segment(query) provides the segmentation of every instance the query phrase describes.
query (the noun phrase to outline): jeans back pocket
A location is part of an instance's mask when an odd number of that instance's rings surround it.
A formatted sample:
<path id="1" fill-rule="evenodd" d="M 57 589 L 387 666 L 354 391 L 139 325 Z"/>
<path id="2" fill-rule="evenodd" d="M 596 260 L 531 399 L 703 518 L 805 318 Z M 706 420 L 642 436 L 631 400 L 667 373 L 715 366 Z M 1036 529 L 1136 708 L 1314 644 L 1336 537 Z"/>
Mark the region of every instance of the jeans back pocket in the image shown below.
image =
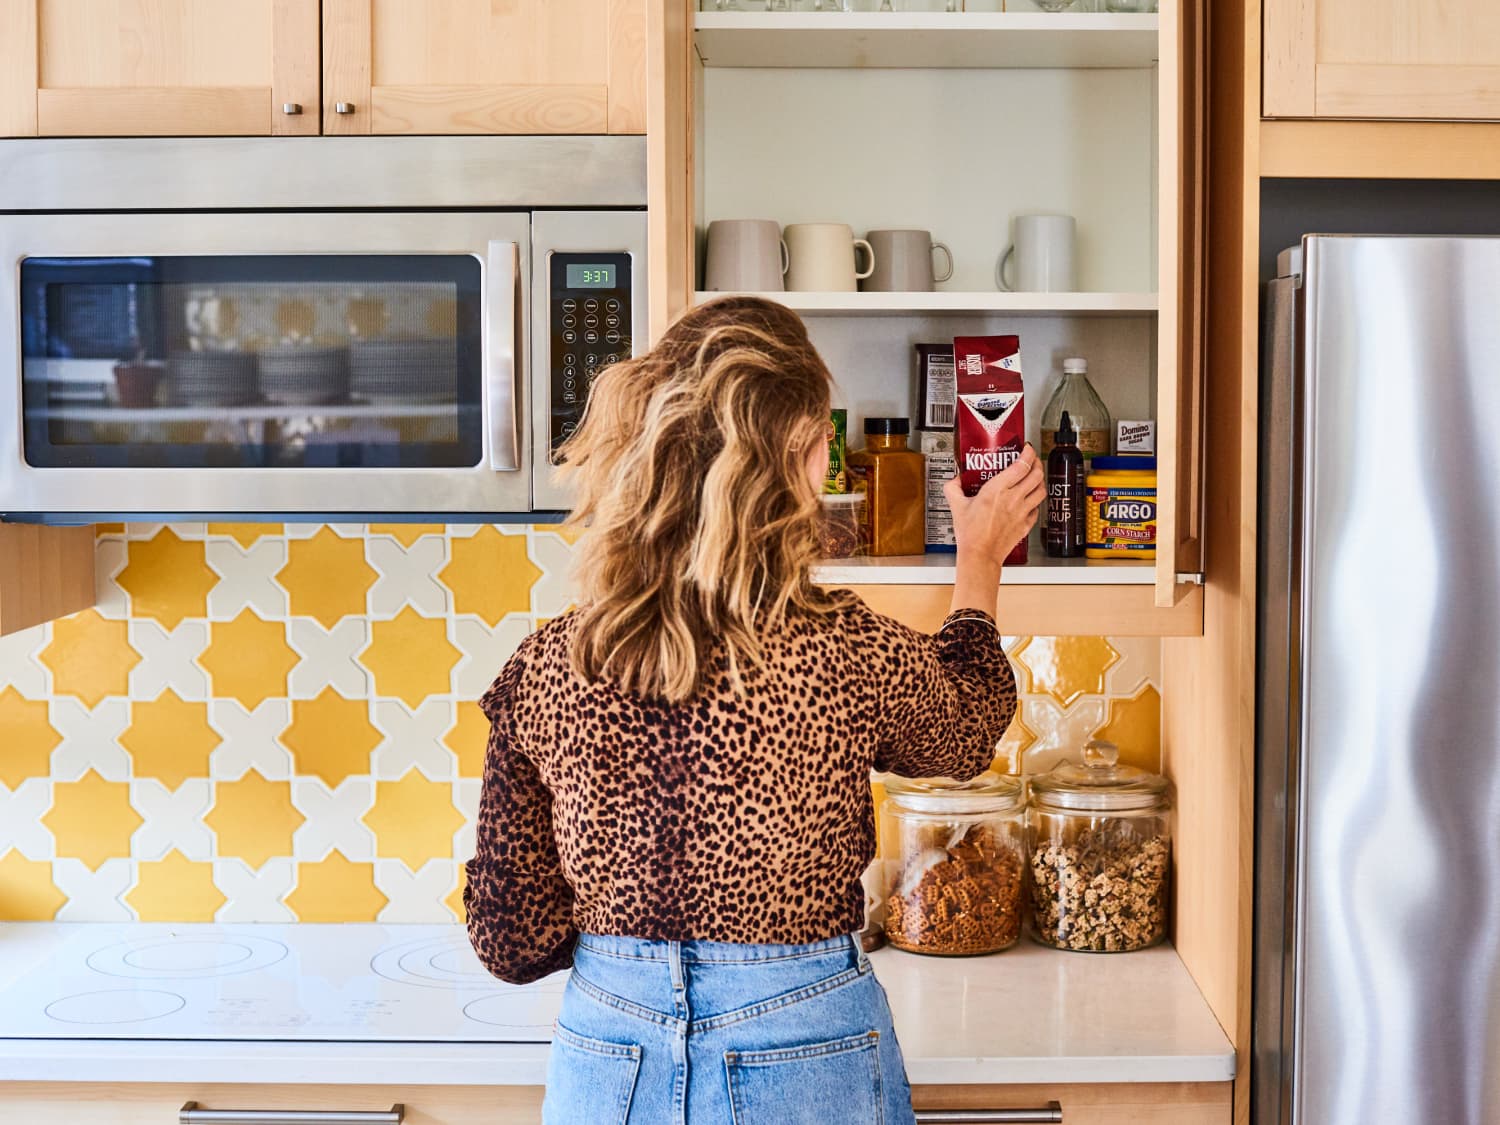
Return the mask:
<path id="1" fill-rule="evenodd" d="M 872 1031 L 826 1042 L 769 1050 L 725 1051 L 725 1063 L 734 1125 L 881 1125 L 883 1101 L 877 1032 Z"/>
<path id="2" fill-rule="evenodd" d="M 640 1067 L 641 1049 L 638 1045 L 613 1043 L 577 1035 L 559 1024 L 555 1027 L 549 1062 L 543 1108 L 543 1122 L 547 1125 L 578 1125 L 585 1122 L 601 1125 L 623 1125 L 627 1121 Z"/>

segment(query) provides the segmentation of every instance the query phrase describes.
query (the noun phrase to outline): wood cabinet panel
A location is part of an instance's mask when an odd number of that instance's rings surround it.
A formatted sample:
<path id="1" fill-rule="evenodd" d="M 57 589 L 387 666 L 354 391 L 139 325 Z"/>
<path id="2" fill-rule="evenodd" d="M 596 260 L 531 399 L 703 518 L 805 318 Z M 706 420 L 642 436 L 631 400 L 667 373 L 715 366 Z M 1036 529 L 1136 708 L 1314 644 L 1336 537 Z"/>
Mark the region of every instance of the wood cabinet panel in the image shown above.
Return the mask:
<path id="1" fill-rule="evenodd" d="M 0 9 L 6 31 L 0 50 L 0 133 L 11 135 L 253 135 L 317 133 L 318 84 L 318 0 L 65 0 L 3 0 Z M 305 106 L 302 114 L 282 112 L 286 103 Z"/>
<path id="2" fill-rule="evenodd" d="M 645 0 L 553 0 L 497 5 L 485 0 L 453 0 L 437 6 L 422 0 L 324 0 L 324 131 L 330 133 L 506 133 L 529 134 L 639 133 L 645 130 Z"/>
<path id="3" fill-rule="evenodd" d="M 1500 118 L 1500 6 L 1489 0 L 1450 0 L 1444 4 L 1412 3 L 1408 0 L 1265 0 L 1263 113 L 1271 117 L 1306 117 L 1483 120 Z"/>
<path id="4" fill-rule="evenodd" d="M 174 1120 L 185 1101 L 196 1101 L 202 1109 L 317 1110 L 387 1110 L 395 1103 L 405 1106 L 404 1125 L 532 1125 L 539 1120 L 543 1091 L 538 1087 L 373 1087 L 224 1085 L 220 1086 L 8 1083 L 0 1086 L 0 1106 L 11 1118 L 33 1125 L 155 1125 Z M 1066 1125 L 1230 1125 L 1230 1083 L 1159 1084 L 918 1086 L 913 1091 L 917 1110 L 953 1109 L 1040 1108 L 1055 1100 L 1062 1105 Z"/>
<path id="5" fill-rule="evenodd" d="M 21 524 L 0 524 L 0 636 L 87 608 L 95 602 L 95 558 L 93 527 L 51 527 Z"/>

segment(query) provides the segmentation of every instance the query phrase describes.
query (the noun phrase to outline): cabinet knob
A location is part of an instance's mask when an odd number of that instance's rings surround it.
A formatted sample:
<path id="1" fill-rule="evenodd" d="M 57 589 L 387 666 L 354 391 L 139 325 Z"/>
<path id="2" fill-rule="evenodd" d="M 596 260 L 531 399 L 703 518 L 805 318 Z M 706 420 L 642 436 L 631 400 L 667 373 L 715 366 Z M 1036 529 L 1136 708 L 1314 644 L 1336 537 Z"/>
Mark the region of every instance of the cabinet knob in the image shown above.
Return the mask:
<path id="1" fill-rule="evenodd" d="M 336 114 L 343 115 L 352 115 L 355 111 L 355 107 L 353 103 L 349 102 L 340 101 L 335 103 L 334 109 Z"/>
<path id="2" fill-rule="evenodd" d="M 287 102 L 282 104 L 282 111 L 284 115 L 293 116 L 301 115 L 303 112 L 303 107 L 301 103 L 291 102 Z"/>

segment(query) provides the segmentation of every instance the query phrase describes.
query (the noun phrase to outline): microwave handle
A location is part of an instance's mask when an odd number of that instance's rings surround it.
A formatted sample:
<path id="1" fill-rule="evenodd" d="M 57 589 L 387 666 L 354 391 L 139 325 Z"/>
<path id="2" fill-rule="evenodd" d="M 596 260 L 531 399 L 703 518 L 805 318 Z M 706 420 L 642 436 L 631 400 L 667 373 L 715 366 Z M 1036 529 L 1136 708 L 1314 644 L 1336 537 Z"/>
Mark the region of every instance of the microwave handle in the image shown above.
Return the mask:
<path id="1" fill-rule="evenodd" d="M 517 284 L 519 244 L 509 241 L 488 242 L 488 311 L 490 353 L 487 365 L 486 405 L 490 468 L 495 471 L 514 471 L 519 469 L 516 445 L 518 411 L 516 379 L 517 330 L 519 294 Z"/>

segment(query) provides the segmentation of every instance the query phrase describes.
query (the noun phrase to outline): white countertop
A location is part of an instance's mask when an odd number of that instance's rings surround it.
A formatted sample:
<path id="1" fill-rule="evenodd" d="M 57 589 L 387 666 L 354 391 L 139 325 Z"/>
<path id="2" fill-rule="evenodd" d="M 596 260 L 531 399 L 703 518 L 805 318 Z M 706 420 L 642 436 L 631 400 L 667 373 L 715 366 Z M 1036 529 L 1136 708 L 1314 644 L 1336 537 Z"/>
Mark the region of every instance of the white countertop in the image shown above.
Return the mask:
<path id="1" fill-rule="evenodd" d="M 556 985 L 512 992 L 498 982 L 478 982 L 448 953 L 410 966 L 452 976 L 453 987 L 409 987 L 389 971 L 394 953 L 462 942 L 458 926 L 147 926 L 140 924 L 0 923 L 0 1080 L 40 1081 L 369 1084 L 372 1074 L 388 1084 L 537 1085 L 545 1078 L 547 1043 L 475 1041 L 474 1034 L 534 1040 L 537 1011 L 557 1001 Z M 927 958 L 884 949 L 871 957 L 888 994 L 912 1082 L 922 1084 L 1230 1081 L 1234 1073 L 1234 1052 L 1177 956 L 1169 946 L 1121 956 L 1064 953 L 1024 943 L 1000 955 L 977 958 Z M 83 951 L 92 950 L 88 971 L 108 971 L 113 958 L 149 966 L 157 934 L 203 941 L 214 935 L 264 935 L 290 947 L 293 955 L 278 971 L 284 981 L 292 964 L 297 987 L 279 1002 L 306 1005 L 289 1023 L 288 1038 L 268 1038 L 268 1025 L 235 1024 L 237 1039 L 213 1038 L 213 1019 L 149 1030 L 93 1030 L 129 1038 L 68 1037 L 67 1030 L 47 1030 L 38 1013 L 78 993 Z M 474 1030 L 461 1014 L 479 1003 L 509 1002 L 527 1008 L 520 1032 Z M 160 975 L 148 980 L 104 979 L 107 990 L 177 991 L 191 996 L 204 983 L 167 983 Z M 406 1041 L 365 1013 L 409 992 L 398 1004 L 403 1028 L 430 1020 Z M 244 1005 L 253 976 L 240 971 L 224 976 L 235 985 L 208 985 L 214 1000 Z M 320 1007 L 339 997 L 361 1004 L 360 1029 L 336 1038 L 318 1025 L 351 1027 L 348 1011 Z M 312 965 L 340 965 L 330 982 Z M 355 947 L 377 949 L 375 957 L 348 954 Z"/>

